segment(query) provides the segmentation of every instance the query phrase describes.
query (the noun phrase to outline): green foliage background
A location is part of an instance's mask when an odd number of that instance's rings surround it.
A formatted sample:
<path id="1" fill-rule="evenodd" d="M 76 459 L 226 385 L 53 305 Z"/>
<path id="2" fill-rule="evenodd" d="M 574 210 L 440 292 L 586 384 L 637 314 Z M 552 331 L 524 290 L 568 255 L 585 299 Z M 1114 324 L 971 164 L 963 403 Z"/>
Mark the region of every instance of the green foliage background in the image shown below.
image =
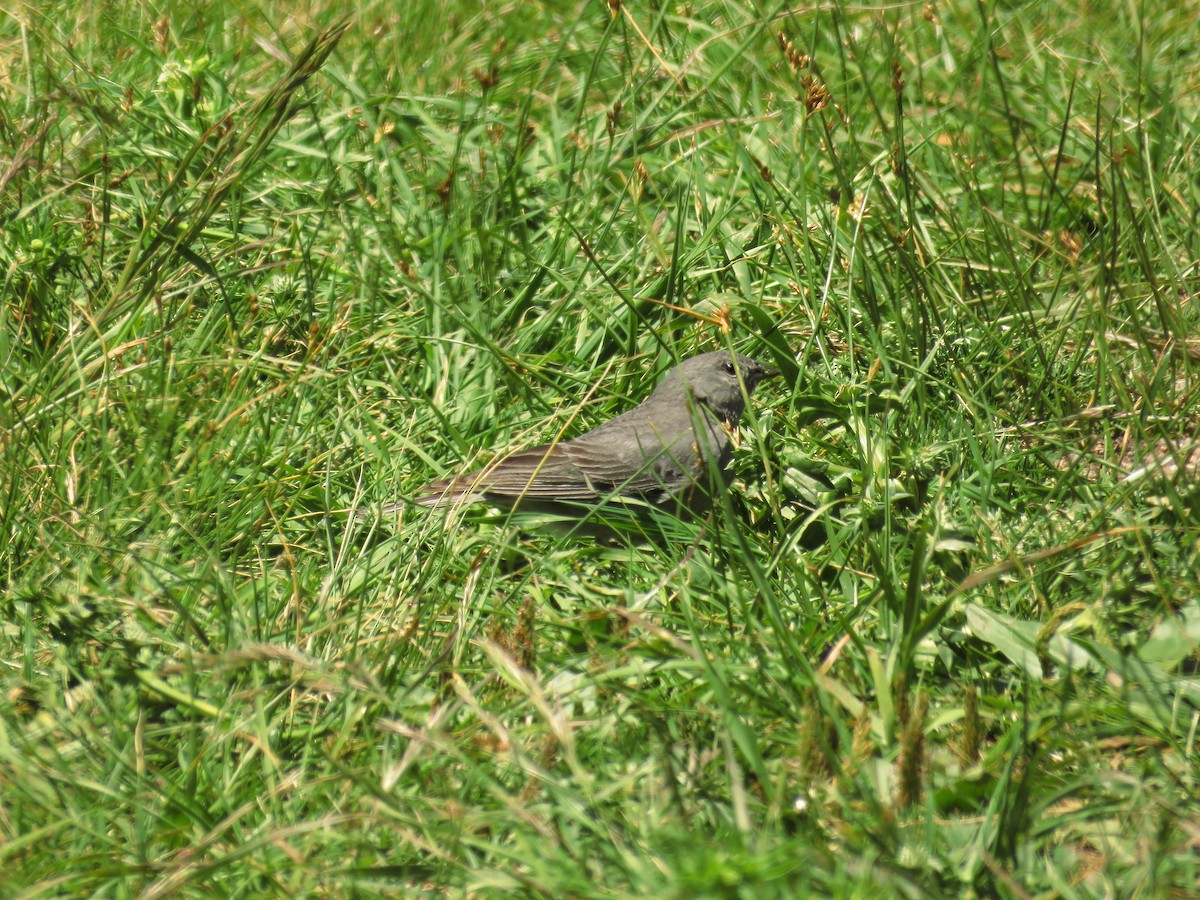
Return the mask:
<path id="1" fill-rule="evenodd" d="M 1197 883 L 1200 572 L 1198 340 L 1200 25 L 1181 4 L 936 3 L 414 3 L 364 3 L 346 20 L 337 5 L 22 3 L 0 14 L 0 864 L 16 896 L 498 895 L 597 896 L 1189 896 Z M 635 404 L 679 357 L 729 345 L 784 368 L 787 382 L 762 388 L 743 426 L 731 495 L 705 522 L 657 522 L 658 538 L 612 547 L 536 530 L 493 511 L 369 513 L 489 454 L 580 432 Z"/>

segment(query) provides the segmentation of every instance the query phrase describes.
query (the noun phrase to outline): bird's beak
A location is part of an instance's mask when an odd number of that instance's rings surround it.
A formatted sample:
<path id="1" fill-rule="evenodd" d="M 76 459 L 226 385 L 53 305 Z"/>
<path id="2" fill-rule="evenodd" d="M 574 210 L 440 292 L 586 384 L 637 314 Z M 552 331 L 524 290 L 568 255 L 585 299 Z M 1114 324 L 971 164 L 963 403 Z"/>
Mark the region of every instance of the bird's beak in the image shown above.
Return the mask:
<path id="1" fill-rule="evenodd" d="M 758 371 L 755 373 L 754 386 L 762 381 L 774 377 L 778 376 L 782 373 L 779 368 L 759 363 Z"/>

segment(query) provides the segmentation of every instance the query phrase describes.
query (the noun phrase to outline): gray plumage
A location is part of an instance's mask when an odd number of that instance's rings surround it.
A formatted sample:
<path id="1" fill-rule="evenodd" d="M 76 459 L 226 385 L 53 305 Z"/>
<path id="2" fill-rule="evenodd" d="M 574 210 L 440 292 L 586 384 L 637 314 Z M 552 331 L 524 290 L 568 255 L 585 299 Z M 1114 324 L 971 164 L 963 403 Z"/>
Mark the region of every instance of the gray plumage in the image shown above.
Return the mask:
<path id="1" fill-rule="evenodd" d="M 704 504 L 710 457 L 722 471 L 732 455 L 731 433 L 741 418 L 747 397 L 761 381 L 778 371 L 743 355 L 716 350 L 690 358 L 668 372 L 644 403 L 576 438 L 513 453 L 478 470 L 428 484 L 418 493 L 417 502 L 430 508 L 487 500 L 511 506 L 552 508 L 563 503 L 590 505 L 609 497 L 636 498 L 665 507 L 677 502 L 691 509 Z"/>

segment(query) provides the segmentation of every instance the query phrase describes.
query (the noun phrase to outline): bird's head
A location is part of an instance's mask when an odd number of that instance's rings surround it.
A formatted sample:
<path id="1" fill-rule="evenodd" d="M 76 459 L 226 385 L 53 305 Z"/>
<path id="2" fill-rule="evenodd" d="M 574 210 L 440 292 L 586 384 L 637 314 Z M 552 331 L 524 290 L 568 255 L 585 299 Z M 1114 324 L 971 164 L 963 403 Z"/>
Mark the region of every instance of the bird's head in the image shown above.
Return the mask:
<path id="1" fill-rule="evenodd" d="M 720 420 L 736 423 L 744 410 L 746 398 L 762 380 L 778 374 L 779 370 L 743 355 L 722 350 L 701 354 L 683 361 L 661 383 L 655 394 L 673 395 L 681 391 L 688 393 L 704 406 L 711 410 Z"/>

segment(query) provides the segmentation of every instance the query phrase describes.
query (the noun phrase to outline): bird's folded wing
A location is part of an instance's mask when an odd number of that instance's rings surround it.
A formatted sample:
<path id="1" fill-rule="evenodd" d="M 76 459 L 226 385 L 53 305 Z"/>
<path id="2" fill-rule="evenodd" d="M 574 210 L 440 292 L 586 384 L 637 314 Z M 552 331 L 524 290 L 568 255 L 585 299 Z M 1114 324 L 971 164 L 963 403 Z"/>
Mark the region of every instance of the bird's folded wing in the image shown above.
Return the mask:
<path id="1" fill-rule="evenodd" d="M 647 494 L 668 489 L 678 484 L 682 476 L 682 468 L 664 451 L 647 462 L 639 451 L 636 455 L 618 453 L 597 443 L 576 440 L 517 452 L 477 471 L 428 485 L 420 502 L 429 505 L 486 494 L 560 501 L 593 501 L 616 492 L 624 495 Z"/>

